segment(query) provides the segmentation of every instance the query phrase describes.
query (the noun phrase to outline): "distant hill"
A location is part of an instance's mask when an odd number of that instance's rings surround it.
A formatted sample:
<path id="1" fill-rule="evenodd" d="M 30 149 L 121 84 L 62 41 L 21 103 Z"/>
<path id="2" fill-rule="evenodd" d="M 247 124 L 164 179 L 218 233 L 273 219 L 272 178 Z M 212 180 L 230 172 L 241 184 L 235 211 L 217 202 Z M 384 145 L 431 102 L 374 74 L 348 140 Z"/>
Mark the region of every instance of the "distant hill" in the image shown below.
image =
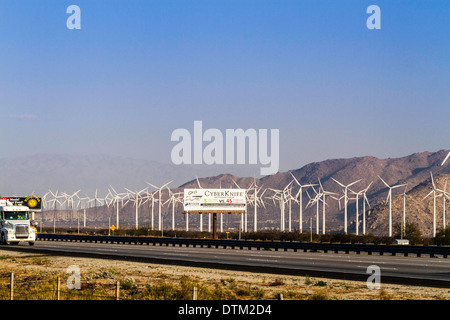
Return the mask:
<path id="1" fill-rule="evenodd" d="M 135 159 L 126 157 L 105 155 L 76 155 L 54 154 L 37 154 L 35 155 L 0 159 L 0 195 L 27 195 L 33 192 L 38 195 L 43 195 L 50 189 L 54 191 L 58 190 L 71 193 L 81 189 L 83 194 L 93 196 L 97 188 L 100 194 L 106 195 L 110 185 L 118 189 L 125 187 L 133 189 L 147 187 L 146 181 L 158 185 L 173 180 L 171 186 L 177 186 L 198 176 L 206 176 L 220 174 L 224 167 L 210 166 L 180 166 L 159 163 L 154 161 Z M 247 167 L 239 166 L 226 166 L 227 169 L 238 174 L 246 171 Z"/>

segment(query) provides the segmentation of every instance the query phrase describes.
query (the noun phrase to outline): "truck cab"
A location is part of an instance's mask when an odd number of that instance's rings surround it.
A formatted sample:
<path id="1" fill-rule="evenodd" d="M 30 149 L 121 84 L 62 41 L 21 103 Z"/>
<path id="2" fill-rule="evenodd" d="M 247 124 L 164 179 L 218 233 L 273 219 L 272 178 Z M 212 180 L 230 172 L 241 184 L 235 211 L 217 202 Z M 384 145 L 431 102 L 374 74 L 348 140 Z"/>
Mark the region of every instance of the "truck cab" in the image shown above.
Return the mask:
<path id="1" fill-rule="evenodd" d="M 7 200 L 0 200 L 0 244 L 17 244 L 21 242 L 27 242 L 33 246 L 36 240 L 37 232 L 36 228 L 32 224 L 30 218 L 30 209 L 26 206 L 20 206 L 14 205 Z"/>

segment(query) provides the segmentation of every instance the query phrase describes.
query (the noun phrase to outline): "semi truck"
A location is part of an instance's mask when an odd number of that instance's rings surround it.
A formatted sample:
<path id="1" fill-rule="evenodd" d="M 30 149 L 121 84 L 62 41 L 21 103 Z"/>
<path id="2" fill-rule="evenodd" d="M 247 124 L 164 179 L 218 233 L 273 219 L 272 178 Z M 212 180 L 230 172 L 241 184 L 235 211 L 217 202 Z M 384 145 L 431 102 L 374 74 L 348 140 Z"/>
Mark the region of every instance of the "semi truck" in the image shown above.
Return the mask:
<path id="1" fill-rule="evenodd" d="M 21 242 L 27 242 L 31 245 L 34 245 L 37 237 L 37 231 L 35 223 L 31 219 L 31 214 L 30 207 L 23 205 L 16 205 L 7 199 L 0 199 L 0 244 L 18 244 Z"/>

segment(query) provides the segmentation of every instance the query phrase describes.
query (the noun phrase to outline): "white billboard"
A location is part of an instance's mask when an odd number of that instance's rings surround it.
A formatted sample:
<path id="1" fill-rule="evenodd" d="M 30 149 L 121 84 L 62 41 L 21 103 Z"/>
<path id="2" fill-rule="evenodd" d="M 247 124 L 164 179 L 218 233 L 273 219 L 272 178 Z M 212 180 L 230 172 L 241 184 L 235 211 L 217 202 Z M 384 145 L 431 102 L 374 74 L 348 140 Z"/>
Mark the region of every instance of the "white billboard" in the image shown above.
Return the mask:
<path id="1" fill-rule="evenodd" d="M 244 213 L 246 210 L 246 189 L 184 189 L 184 212 L 191 212 L 239 212 Z"/>

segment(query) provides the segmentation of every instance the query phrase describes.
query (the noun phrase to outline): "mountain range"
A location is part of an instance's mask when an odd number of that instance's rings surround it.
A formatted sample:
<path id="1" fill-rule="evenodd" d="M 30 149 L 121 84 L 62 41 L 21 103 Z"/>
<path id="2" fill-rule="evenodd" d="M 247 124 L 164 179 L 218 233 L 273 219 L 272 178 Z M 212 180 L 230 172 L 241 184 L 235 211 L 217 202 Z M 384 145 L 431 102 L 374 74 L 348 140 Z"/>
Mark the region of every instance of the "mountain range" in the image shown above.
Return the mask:
<path id="1" fill-rule="evenodd" d="M 172 180 L 171 186 L 176 186 L 194 178 L 203 176 L 218 175 L 224 168 L 219 166 L 192 166 L 165 164 L 154 161 L 130 158 L 121 156 L 99 155 L 40 154 L 34 155 L 0 159 L 0 170 L 2 174 L 0 180 L 0 194 L 21 196 L 33 193 L 41 196 L 51 189 L 54 193 L 57 189 L 71 194 L 81 189 L 83 195 L 93 196 L 98 189 L 98 194 L 106 194 L 110 185 L 117 189 L 122 188 L 141 189 L 147 186 L 146 181 L 156 185 L 161 185 Z M 226 168 L 235 174 L 243 174 L 249 167 L 227 165 Z"/>
<path id="2" fill-rule="evenodd" d="M 180 185 L 171 190 L 177 193 L 186 188 L 218 188 L 247 188 L 254 182 L 263 189 L 270 188 L 281 190 L 293 180 L 292 175 L 302 184 L 318 184 L 319 180 L 325 190 L 335 193 L 340 202 L 328 196 L 326 203 L 326 232 L 342 232 L 344 220 L 344 208 L 343 189 L 335 180 L 345 185 L 358 181 L 349 188 L 358 192 L 368 187 L 367 194 L 366 215 L 368 232 L 380 235 L 387 235 L 388 206 L 386 200 L 389 189 L 385 186 L 380 177 L 391 186 L 405 183 L 405 187 L 393 189 L 393 223 L 401 221 L 403 206 L 402 193 L 407 192 L 407 221 L 418 223 L 424 235 L 429 236 L 432 229 L 433 200 L 422 198 L 431 191 L 430 176 L 431 171 L 436 181 L 442 188 L 450 172 L 450 163 L 440 164 L 449 151 L 441 150 L 436 152 L 421 152 L 398 158 L 381 159 L 371 156 L 327 160 L 308 164 L 300 168 L 260 178 L 246 177 L 227 173 L 205 176 L 208 172 L 202 172 L 202 177 L 195 179 L 192 168 L 163 165 L 154 162 L 124 158 L 104 156 L 83 156 L 40 155 L 25 159 L 21 158 L 0 160 L 0 169 L 4 172 L 0 186 L 1 190 L 18 190 L 25 185 L 44 188 L 41 192 L 57 187 L 61 191 L 89 188 L 91 193 L 99 184 L 119 186 L 135 186 L 138 181 L 146 188 L 145 180 L 160 185 L 171 180 L 175 180 L 170 186 Z M 280 228 L 280 210 L 277 203 L 265 197 L 265 207 L 258 208 L 258 229 Z M 105 207 L 88 209 L 88 221 L 96 221 L 95 226 L 104 225 L 109 218 L 115 220 L 115 208 Z M 304 209 L 302 225 L 303 230 L 316 230 L 317 207 L 314 205 Z M 133 226 L 135 219 L 135 208 L 130 200 L 120 211 L 121 226 Z M 356 229 L 356 208 L 355 195 L 349 191 L 348 214 L 348 232 L 354 233 Z M 299 230 L 299 204 L 291 201 L 291 229 Z M 147 203 L 139 209 L 139 222 L 141 226 L 150 224 L 150 207 Z M 226 228 L 236 229 L 239 225 L 239 217 L 235 215 L 225 215 L 224 222 Z M 61 212 L 56 213 L 59 223 L 74 223 L 74 212 Z M 185 228 L 185 215 L 181 214 L 182 206 L 178 205 L 176 209 L 176 228 Z M 171 209 L 167 204 L 163 208 L 164 225 L 170 225 Z M 303 192 L 303 208 L 310 200 L 308 196 L 315 197 L 314 190 L 310 188 Z M 189 218 L 190 229 L 198 229 L 199 214 Z M 362 198 L 360 194 L 359 199 L 359 232 L 362 233 Z M 252 231 L 253 221 L 253 207 L 248 207 L 248 226 Z M 53 218 L 53 213 L 42 214 L 43 223 L 47 226 Z M 322 232 L 322 222 L 323 206 L 319 202 L 319 232 Z M 289 208 L 286 203 L 285 216 L 287 231 Z M 297 194 L 298 187 L 294 181 L 292 195 Z M 167 199 L 168 193 L 166 189 L 162 194 L 163 200 Z M 442 227 L 442 213 L 438 221 L 438 228 Z M 96 185 L 91 184 L 92 177 L 96 177 Z M 208 220 L 204 218 L 205 230 Z M 271 191 L 267 191 L 264 196 L 269 196 Z"/>

